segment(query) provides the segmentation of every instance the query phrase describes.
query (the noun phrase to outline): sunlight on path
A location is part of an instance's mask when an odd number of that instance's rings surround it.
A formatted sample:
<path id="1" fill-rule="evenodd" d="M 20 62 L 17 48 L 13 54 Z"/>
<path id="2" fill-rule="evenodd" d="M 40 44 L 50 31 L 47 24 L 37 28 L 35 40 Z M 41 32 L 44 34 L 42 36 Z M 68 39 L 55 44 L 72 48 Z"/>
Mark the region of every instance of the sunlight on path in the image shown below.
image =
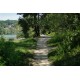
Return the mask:
<path id="1" fill-rule="evenodd" d="M 34 50 L 35 55 L 34 59 L 35 59 L 33 63 L 34 66 L 49 66 L 50 64 L 50 62 L 48 60 L 48 52 L 50 48 L 48 48 L 46 42 L 51 38 L 45 35 L 40 35 L 42 36 L 38 39 L 37 44 L 37 48 L 38 49 Z"/>

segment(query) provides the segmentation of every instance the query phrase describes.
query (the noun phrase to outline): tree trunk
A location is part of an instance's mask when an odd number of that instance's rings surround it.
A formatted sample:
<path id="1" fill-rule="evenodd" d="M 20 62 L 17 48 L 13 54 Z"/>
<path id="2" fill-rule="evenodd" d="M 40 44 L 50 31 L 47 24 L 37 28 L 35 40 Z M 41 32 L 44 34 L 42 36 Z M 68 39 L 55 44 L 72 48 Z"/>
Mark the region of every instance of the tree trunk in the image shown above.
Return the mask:
<path id="1" fill-rule="evenodd" d="M 36 14 L 38 15 L 38 19 L 36 15 L 35 14 L 34 17 L 34 25 L 35 37 L 41 36 L 40 35 L 39 22 L 38 24 L 39 20 L 39 14 Z"/>
<path id="2" fill-rule="evenodd" d="M 39 21 L 39 13 L 36 15 L 38 15 L 37 22 L 37 36 L 40 36 L 40 32 Z"/>

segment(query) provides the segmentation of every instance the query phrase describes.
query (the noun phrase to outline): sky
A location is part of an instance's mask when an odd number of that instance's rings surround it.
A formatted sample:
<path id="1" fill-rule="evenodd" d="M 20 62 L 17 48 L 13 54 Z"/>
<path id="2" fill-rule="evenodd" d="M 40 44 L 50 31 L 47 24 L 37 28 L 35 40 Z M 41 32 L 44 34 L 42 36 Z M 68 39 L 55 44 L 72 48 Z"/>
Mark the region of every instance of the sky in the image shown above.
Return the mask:
<path id="1" fill-rule="evenodd" d="M 0 13 L 0 20 L 8 20 L 6 19 L 13 20 L 19 20 L 17 19 L 21 16 L 16 14 L 18 13 Z"/>

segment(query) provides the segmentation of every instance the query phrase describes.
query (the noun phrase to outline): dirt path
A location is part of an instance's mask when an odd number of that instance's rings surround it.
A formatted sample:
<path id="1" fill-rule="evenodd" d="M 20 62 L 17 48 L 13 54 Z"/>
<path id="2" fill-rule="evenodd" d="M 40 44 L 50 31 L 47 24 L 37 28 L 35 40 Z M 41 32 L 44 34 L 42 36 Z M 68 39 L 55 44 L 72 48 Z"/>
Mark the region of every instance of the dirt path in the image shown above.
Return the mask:
<path id="1" fill-rule="evenodd" d="M 33 63 L 34 66 L 49 66 L 50 64 L 50 62 L 48 60 L 48 52 L 50 48 L 48 47 L 46 43 L 46 42 L 51 38 L 45 35 L 40 35 L 42 36 L 38 39 L 37 44 L 37 49 L 34 51 L 35 55 L 34 59 L 35 57 L 35 59 Z"/>

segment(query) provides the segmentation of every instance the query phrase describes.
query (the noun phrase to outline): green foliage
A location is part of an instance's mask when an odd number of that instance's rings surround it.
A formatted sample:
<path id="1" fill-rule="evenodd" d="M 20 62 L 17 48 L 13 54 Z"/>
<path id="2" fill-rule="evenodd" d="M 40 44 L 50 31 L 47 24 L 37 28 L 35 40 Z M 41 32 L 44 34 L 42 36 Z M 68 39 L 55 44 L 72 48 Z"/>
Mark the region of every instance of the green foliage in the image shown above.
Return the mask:
<path id="1" fill-rule="evenodd" d="M 48 55 L 49 59 L 54 63 L 51 65 L 80 65 L 80 14 L 75 14 L 77 13 L 71 14 L 72 13 L 67 14 L 69 13 L 63 14 L 58 14 L 54 13 L 56 14 L 47 14 L 46 19 L 45 17 L 43 21 L 45 20 L 46 23 L 42 23 L 48 26 L 46 28 L 46 26 L 44 26 L 44 30 L 45 29 L 48 27 L 48 31 L 47 29 L 46 32 L 50 32 L 49 33 L 53 35 L 49 35 L 53 37 L 48 41 L 48 45 L 53 47 L 57 47 L 55 49 L 51 51 Z M 51 33 L 55 32 L 55 35 L 54 35 Z"/>
<path id="2" fill-rule="evenodd" d="M 18 21 L 16 20 L 7 20 L 3 21 L 0 21 L 0 35 L 7 35 L 16 34 L 18 38 L 21 37 L 23 37 L 22 28 L 18 25 Z"/>
<path id="3" fill-rule="evenodd" d="M 68 13 L 58 13 L 58 14 L 56 13 L 52 14 L 54 13 L 47 14 L 49 13 L 45 14 L 45 13 L 40 15 L 39 13 L 34 13 L 36 14 L 32 13 L 32 14 L 30 13 L 26 14 L 22 13 L 23 17 L 22 19 L 26 21 L 23 21 L 22 25 L 24 25 L 24 27 L 22 26 L 23 27 L 25 32 L 24 34 L 26 35 L 29 34 L 27 35 L 31 37 L 33 36 L 33 32 L 35 32 L 35 36 L 36 34 L 37 38 L 39 33 L 46 34 L 50 34 L 50 35 L 52 38 L 48 41 L 48 45 L 53 47 L 57 47 L 55 49 L 50 52 L 48 56 L 49 56 L 49 58 L 53 63 L 55 65 L 80 65 L 79 61 L 80 63 L 80 14 L 78 13 L 79 14 L 75 13 L 74 14 Z M 30 30 L 29 32 L 30 27 L 31 27 L 35 30 L 33 31 Z M 23 24 L 27 23 L 27 26 Z M 56 34 L 53 34 L 54 33 Z"/>
<path id="4" fill-rule="evenodd" d="M 72 13 L 63 13 L 65 14 L 57 13 L 49 13 L 45 14 L 41 13 L 23 13 L 19 14 L 22 15 L 22 19 L 21 17 L 18 22 L 19 22 L 20 25 L 17 24 L 17 21 L 13 21 L 9 20 L 5 21 L 0 21 L 0 34 L 12 34 L 14 33 L 18 35 L 18 37 L 25 37 L 28 39 L 17 42 L 10 41 L 6 41 L 2 38 L 1 37 L 0 44 L 0 65 L 30 65 L 30 62 L 33 57 L 33 55 L 31 51 L 29 51 L 33 48 L 36 48 L 36 42 L 33 38 L 34 36 L 36 37 L 40 36 L 40 33 L 47 34 L 52 38 L 47 42 L 49 46 L 54 47 L 56 48 L 52 50 L 51 50 L 48 55 L 49 59 L 53 62 L 52 65 L 80 65 L 80 14 L 78 13 L 70 14 Z M 11 24 L 12 27 L 8 28 Z M 29 36 L 31 38 L 28 38 Z"/>
<path id="5" fill-rule="evenodd" d="M 33 27 L 32 29 L 31 27 L 28 32 L 30 38 L 33 38 L 35 34 L 34 31 Z"/>
<path id="6" fill-rule="evenodd" d="M 79 61 L 80 63 L 80 41 L 79 43 L 80 39 L 80 32 L 78 30 L 74 31 L 67 30 L 66 32 L 59 34 L 61 33 L 56 34 L 51 40 L 50 39 L 48 44 L 53 44 L 57 43 L 56 47 L 57 45 L 56 49 L 52 50 L 49 54 L 48 56 L 51 61 L 53 61 L 52 65 L 80 65 Z M 55 37 L 56 35 L 57 37 L 58 38 Z"/>
<path id="7" fill-rule="evenodd" d="M 0 65 L 14 66 L 21 66 L 19 65 L 23 66 L 28 65 L 33 65 L 31 64 L 34 54 L 33 56 L 33 51 L 30 49 L 35 48 L 36 44 L 36 41 L 33 39 L 20 40 L 19 42 L 8 41 L 4 41 L 2 38 L 0 41 Z"/>
<path id="8" fill-rule="evenodd" d="M 27 21 L 24 19 L 19 19 L 18 23 L 19 23 L 22 28 L 23 34 L 24 32 L 24 36 L 25 38 L 29 37 L 28 32 L 29 29 Z"/>
<path id="9" fill-rule="evenodd" d="M 51 46 L 55 46 L 62 42 L 66 36 L 65 35 L 65 34 L 61 32 L 59 33 L 55 33 L 49 41 L 47 41 L 48 45 Z"/>
<path id="10" fill-rule="evenodd" d="M 6 20 L 4 21 L 0 21 L 0 34 L 14 34 L 15 30 L 15 26 L 17 25 L 17 21 L 15 20 Z"/>
<path id="11" fill-rule="evenodd" d="M 28 31 L 30 28 L 34 28 L 33 29 L 34 34 L 33 37 L 37 37 L 40 36 L 40 30 L 42 27 L 42 21 L 41 21 L 44 16 L 45 18 L 45 14 L 39 13 L 20 13 L 21 16 L 22 14 L 22 18 L 20 18 L 18 22 L 22 28 L 24 30 L 22 30 L 24 34 L 24 38 L 25 36 L 26 38 L 30 36 L 30 32 L 29 34 Z"/>

